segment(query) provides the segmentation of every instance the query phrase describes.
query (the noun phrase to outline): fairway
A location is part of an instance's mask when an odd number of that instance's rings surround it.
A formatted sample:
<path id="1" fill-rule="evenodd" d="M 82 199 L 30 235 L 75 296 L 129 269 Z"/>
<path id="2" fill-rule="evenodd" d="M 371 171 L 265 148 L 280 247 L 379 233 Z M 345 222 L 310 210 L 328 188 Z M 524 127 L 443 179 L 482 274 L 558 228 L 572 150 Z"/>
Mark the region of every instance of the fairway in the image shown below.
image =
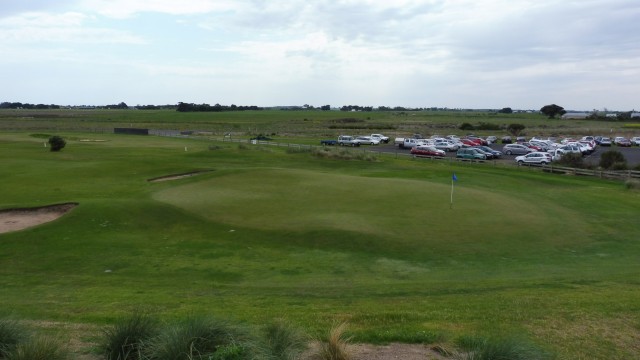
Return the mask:
<path id="1" fill-rule="evenodd" d="M 313 152 L 187 138 L 137 137 L 108 134 L 72 134 L 64 151 L 54 154 L 43 148 L 41 138 L 28 133 L 0 134 L 0 160 L 11 170 L 0 172 L 2 208 L 24 208 L 71 202 L 79 205 L 60 219 L 32 228 L 0 234 L 0 304 L 4 314 L 39 322 L 55 321 L 70 325 L 101 327 L 141 307 L 167 320 L 195 313 L 231 318 L 257 326 L 279 317 L 293 322 L 315 336 L 341 321 L 348 322 L 353 341 L 380 344 L 395 342 L 454 345 L 459 337 L 518 334 L 565 358 L 627 359 L 636 355 L 640 324 L 640 244 L 637 239 L 640 193 L 618 182 L 475 164 L 419 161 L 389 157 L 361 160 L 356 157 L 322 157 Z M 148 179 L 200 171 L 199 175 L 158 182 Z M 452 173 L 457 176 L 450 206 Z"/>

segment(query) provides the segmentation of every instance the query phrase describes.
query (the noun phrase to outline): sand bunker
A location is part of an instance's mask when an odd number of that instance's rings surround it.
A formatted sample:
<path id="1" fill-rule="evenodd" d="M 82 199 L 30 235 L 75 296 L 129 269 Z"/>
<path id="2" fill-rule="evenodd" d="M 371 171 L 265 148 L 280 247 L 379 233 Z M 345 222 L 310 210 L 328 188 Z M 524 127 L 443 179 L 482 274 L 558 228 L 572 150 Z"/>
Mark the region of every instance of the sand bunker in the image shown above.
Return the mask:
<path id="1" fill-rule="evenodd" d="M 24 229 L 52 221 L 60 217 L 78 205 L 78 203 L 66 203 L 34 208 L 24 208 L 0 210 L 0 233 L 10 232 Z"/>
<path id="2" fill-rule="evenodd" d="M 214 170 L 200 170 L 202 171 L 197 171 L 185 173 L 168 175 L 160 177 L 150 179 L 146 180 L 150 182 L 155 182 L 166 181 L 175 180 L 189 177 L 208 172 L 212 171 Z"/>

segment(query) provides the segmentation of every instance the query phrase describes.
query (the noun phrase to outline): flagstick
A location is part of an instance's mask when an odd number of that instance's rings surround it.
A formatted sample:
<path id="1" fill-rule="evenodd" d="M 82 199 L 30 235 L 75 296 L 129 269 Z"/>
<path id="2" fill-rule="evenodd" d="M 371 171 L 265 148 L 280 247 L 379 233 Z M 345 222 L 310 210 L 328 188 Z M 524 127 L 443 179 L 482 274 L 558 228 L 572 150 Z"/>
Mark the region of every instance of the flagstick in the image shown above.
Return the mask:
<path id="1" fill-rule="evenodd" d="M 450 209 L 452 209 L 453 199 L 453 194 L 454 184 L 454 180 L 452 179 L 451 195 L 450 205 Z"/>

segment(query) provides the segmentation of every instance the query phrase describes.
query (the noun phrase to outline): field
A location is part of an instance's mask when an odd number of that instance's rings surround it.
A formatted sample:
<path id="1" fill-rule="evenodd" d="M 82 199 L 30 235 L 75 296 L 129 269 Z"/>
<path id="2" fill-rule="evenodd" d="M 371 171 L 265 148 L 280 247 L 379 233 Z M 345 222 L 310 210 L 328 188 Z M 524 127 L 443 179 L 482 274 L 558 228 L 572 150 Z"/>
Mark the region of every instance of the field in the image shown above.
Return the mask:
<path id="1" fill-rule="evenodd" d="M 23 115 L 15 112 L 0 112 L 0 183 L 0 209 L 32 207 L 75 201 L 80 205 L 55 222 L 20 231 L 0 234 L 0 312 L 39 324 L 59 324 L 60 328 L 91 326 L 93 330 L 141 307 L 167 320 L 194 314 L 211 314 L 257 325 L 283 317 L 317 336 L 338 322 L 347 321 L 354 341 L 378 344 L 392 342 L 453 344 L 462 336 L 516 335 L 525 337 L 564 359 L 632 359 L 640 355 L 640 244 L 637 240 L 640 193 L 619 182 L 472 164 L 432 163 L 381 155 L 360 160 L 345 153 L 328 156 L 314 152 L 219 141 L 226 132 L 244 138 L 260 133 L 294 142 L 312 143 L 355 126 L 387 133 L 448 132 L 451 123 L 487 121 L 503 124 L 515 121 L 500 115 L 477 114 L 432 116 L 371 113 L 348 114 L 315 112 L 278 112 L 259 114 L 192 114 L 142 112 L 46 112 Z M 213 135 L 194 138 L 113 135 L 113 126 L 204 131 Z M 537 132 L 587 133 L 582 124 L 565 125 L 527 113 L 519 119 Z M 68 145 L 57 154 L 42 146 L 50 134 L 64 136 Z M 194 176 L 152 183 L 149 179 L 198 171 Z M 80 339 L 90 345 L 77 351 L 90 351 L 96 330 Z M 610 123 L 588 123 L 589 129 L 606 129 Z M 450 203 L 452 174 L 456 173 L 453 207 Z M 613 132 L 625 133 L 622 123 Z"/>

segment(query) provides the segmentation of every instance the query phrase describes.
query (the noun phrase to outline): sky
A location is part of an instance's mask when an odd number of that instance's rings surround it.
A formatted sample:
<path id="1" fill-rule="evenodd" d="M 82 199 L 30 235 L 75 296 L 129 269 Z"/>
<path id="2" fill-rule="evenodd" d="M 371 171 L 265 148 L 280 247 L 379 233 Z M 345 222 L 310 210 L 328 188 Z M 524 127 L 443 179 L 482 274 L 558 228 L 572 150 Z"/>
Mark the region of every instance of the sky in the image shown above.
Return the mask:
<path id="1" fill-rule="evenodd" d="M 487 109 L 537 109 L 554 102 L 568 110 L 640 110 L 640 0 L 205 0 L 0 0 L 0 101 L 69 105 L 104 105 L 124 102 L 131 105 L 195 103 L 271 106 L 295 105 L 439 107 Z"/>

